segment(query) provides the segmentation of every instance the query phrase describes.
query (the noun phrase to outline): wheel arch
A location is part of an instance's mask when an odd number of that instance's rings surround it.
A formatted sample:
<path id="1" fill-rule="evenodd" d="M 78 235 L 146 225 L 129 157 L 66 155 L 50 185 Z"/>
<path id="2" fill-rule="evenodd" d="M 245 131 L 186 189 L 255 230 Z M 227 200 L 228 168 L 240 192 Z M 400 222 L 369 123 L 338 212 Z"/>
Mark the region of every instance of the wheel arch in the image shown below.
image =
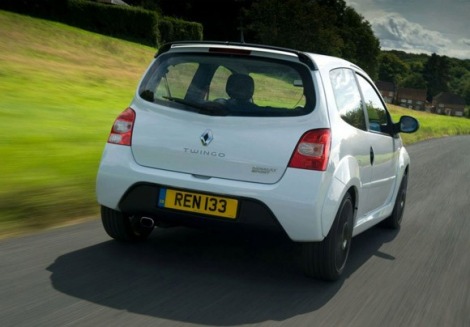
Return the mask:
<path id="1" fill-rule="evenodd" d="M 395 187 L 393 194 L 392 201 L 396 201 L 395 200 L 398 195 L 398 194 L 400 187 L 402 181 L 405 176 L 409 176 L 409 161 L 402 166 L 400 166 L 399 171 L 398 171 L 396 180 Z"/>
<path id="2" fill-rule="evenodd" d="M 410 158 L 408 153 L 404 147 L 401 147 L 398 160 L 397 175 L 393 197 L 392 199 L 395 199 L 397 195 L 401 182 L 404 177 L 404 176 L 409 174 L 410 164 Z"/>
<path id="3" fill-rule="evenodd" d="M 408 173 L 409 171 L 410 162 L 410 158 L 408 153 L 404 147 L 402 146 L 400 149 L 398 163 L 398 173 L 399 177 L 398 179 L 400 182 L 404 175 Z"/>
<path id="4" fill-rule="evenodd" d="M 332 181 L 325 197 L 322 209 L 322 235 L 326 237 L 333 223 L 342 200 L 348 192 L 350 194 L 353 202 L 354 210 L 354 224 L 356 220 L 356 214 L 360 195 L 359 191 L 361 183 L 358 162 L 352 157 L 346 157 L 337 167 L 333 175 Z"/>

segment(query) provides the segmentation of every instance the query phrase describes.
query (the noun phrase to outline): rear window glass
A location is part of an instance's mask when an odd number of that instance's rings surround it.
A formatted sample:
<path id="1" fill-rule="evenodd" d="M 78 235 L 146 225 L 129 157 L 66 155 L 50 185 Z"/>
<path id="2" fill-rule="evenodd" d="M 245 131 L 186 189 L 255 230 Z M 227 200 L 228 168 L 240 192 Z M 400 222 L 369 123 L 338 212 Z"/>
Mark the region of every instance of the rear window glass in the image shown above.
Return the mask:
<path id="1" fill-rule="evenodd" d="M 159 57 L 150 68 L 139 88 L 139 95 L 145 100 L 176 109 L 192 111 L 207 115 L 258 116 L 294 116 L 305 115 L 313 110 L 315 103 L 315 94 L 309 69 L 303 64 L 257 57 L 213 54 L 175 54 L 167 53 Z"/>

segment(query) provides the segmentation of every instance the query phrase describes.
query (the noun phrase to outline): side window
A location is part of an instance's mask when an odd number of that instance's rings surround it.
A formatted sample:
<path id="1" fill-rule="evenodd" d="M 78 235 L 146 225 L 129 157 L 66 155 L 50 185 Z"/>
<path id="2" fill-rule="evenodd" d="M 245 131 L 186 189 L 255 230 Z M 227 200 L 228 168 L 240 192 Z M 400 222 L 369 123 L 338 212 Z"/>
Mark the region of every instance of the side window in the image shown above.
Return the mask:
<path id="1" fill-rule="evenodd" d="M 357 75 L 358 79 L 363 95 L 368 115 L 369 125 L 369 130 L 373 131 L 380 132 L 384 130 L 388 123 L 387 111 L 375 89 L 372 86 L 363 76 Z"/>
<path id="2" fill-rule="evenodd" d="M 330 71 L 330 78 L 334 93 L 337 109 L 342 119 L 352 126 L 362 130 L 366 130 L 365 117 L 362 105 L 361 95 L 356 81 L 354 72 L 349 69 L 341 68 L 343 69 L 337 69 Z"/>

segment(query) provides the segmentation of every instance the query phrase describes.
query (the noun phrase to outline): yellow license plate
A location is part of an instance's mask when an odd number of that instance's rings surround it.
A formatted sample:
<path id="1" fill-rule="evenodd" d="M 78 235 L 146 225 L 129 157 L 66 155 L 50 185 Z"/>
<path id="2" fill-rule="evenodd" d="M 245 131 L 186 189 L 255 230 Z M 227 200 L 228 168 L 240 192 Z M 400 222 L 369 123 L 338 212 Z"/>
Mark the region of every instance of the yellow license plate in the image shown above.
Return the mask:
<path id="1" fill-rule="evenodd" d="M 179 210 L 226 218 L 235 219 L 237 214 L 238 200 L 224 197 L 196 193 L 170 189 L 162 188 L 159 195 L 158 206 L 160 207 Z"/>

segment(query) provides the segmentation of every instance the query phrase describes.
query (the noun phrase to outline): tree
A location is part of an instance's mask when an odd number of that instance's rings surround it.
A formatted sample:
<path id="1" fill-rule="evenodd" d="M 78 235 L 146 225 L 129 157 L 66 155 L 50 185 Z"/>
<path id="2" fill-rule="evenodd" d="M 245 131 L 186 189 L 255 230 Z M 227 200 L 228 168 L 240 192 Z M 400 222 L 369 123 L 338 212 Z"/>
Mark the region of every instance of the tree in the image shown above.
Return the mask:
<path id="1" fill-rule="evenodd" d="M 379 57 L 379 75 L 378 73 L 379 80 L 384 81 L 391 82 L 396 85 L 400 85 L 402 81 L 408 73 L 409 69 L 408 65 L 402 61 L 399 57 L 392 53 L 381 53 Z"/>
<path id="2" fill-rule="evenodd" d="M 340 55 L 343 44 L 335 26 L 335 19 L 330 12 L 323 10 L 319 2 L 315 1 L 289 0 L 285 1 L 281 0 L 259 0 L 254 2 L 250 9 L 246 11 L 246 17 L 249 23 L 248 28 L 254 38 L 254 42 L 284 47 L 333 55 Z M 328 18 L 333 18 L 329 22 Z"/>
<path id="3" fill-rule="evenodd" d="M 248 29 L 254 37 L 255 42 L 291 48 L 312 52 L 342 57 L 360 66 L 374 78 L 377 74 L 377 57 L 380 52 L 379 41 L 373 34 L 370 24 L 366 21 L 342 0 L 254 0 L 250 9 L 246 10 L 246 18 L 249 23 Z"/>
<path id="4" fill-rule="evenodd" d="M 456 62 L 452 60 L 449 74 L 452 77 L 449 83 L 449 90 L 463 97 L 468 105 L 470 103 L 470 70 L 467 70 L 464 65 L 460 65 Z"/>
<path id="5" fill-rule="evenodd" d="M 243 9 L 250 7 L 253 0 L 160 0 L 134 0 L 132 1 L 152 2 L 157 4 L 162 15 L 179 18 L 190 21 L 198 22 L 202 24 L 204 28 L 204 39 L 218 41 L 241 41 L 242 15 Z"/>
<path id="6" fill-rule="evenodd" d="M 374 36 L 370 24 L 352 8 L 347 6 L 345 0 L 197 0 L 127 0 L 131 4 L 154 10 L 157 6 L 157 11 L 164 15 L 201 23 L 204 28 L 204 40 L 233 41 L 243 41 L 297 49 L 305 51 L 341 57 L 355 63 L 368 72 L 374 80 L 377 76 L 378 63 L 377 58 L 380 52 L 380 45 L 378 39 Z"/>
<path id="7" fill-rule="evenodd" d="M 420 89 L 425 89 L 427 86 L 426 80 L 423 77 L 421 73 L 418 73 L 414 72 L 409 74 L 401 81 L 400 86 L 402 87 Z"/>
<path id="8" fill-rule="evenodd" d="M 432 101 L 432 98 L 439 93 L 442 92 L 448 91 L 450 79 L 449 71 L 450 67 L 448 58 L 445 56 L 440 56 L 434 53 L 433 53 L 425 64 L 423 68 L 423 76 L 426 81 L 427 85 L 427 97 L 428 101 Z"/>
<path id="9" fill-rule="evenodd" d="M 464 98 L 467 105 L 470 105 L 470 72 L 469 70 L 466 74 L 461 77 L 457 87 L 455 88 L 455 92 L 460 95 Z"/>
<path id="10" fill-rule="evenodd" d="M 341 24 L 340 29 L 340 33 L 344 42 L 341 56 L 345 59 L 352 61 L 367 71 L 370 76 L 374 79 L 377 79 L 378 73 L 378 68 L 379 64 L 378 59 L 380 52 L 380 43 L 373 33 L 371 26 L 368 22 L 351 7 L 345 7 L 344 12 L 340 20 Z"/>

